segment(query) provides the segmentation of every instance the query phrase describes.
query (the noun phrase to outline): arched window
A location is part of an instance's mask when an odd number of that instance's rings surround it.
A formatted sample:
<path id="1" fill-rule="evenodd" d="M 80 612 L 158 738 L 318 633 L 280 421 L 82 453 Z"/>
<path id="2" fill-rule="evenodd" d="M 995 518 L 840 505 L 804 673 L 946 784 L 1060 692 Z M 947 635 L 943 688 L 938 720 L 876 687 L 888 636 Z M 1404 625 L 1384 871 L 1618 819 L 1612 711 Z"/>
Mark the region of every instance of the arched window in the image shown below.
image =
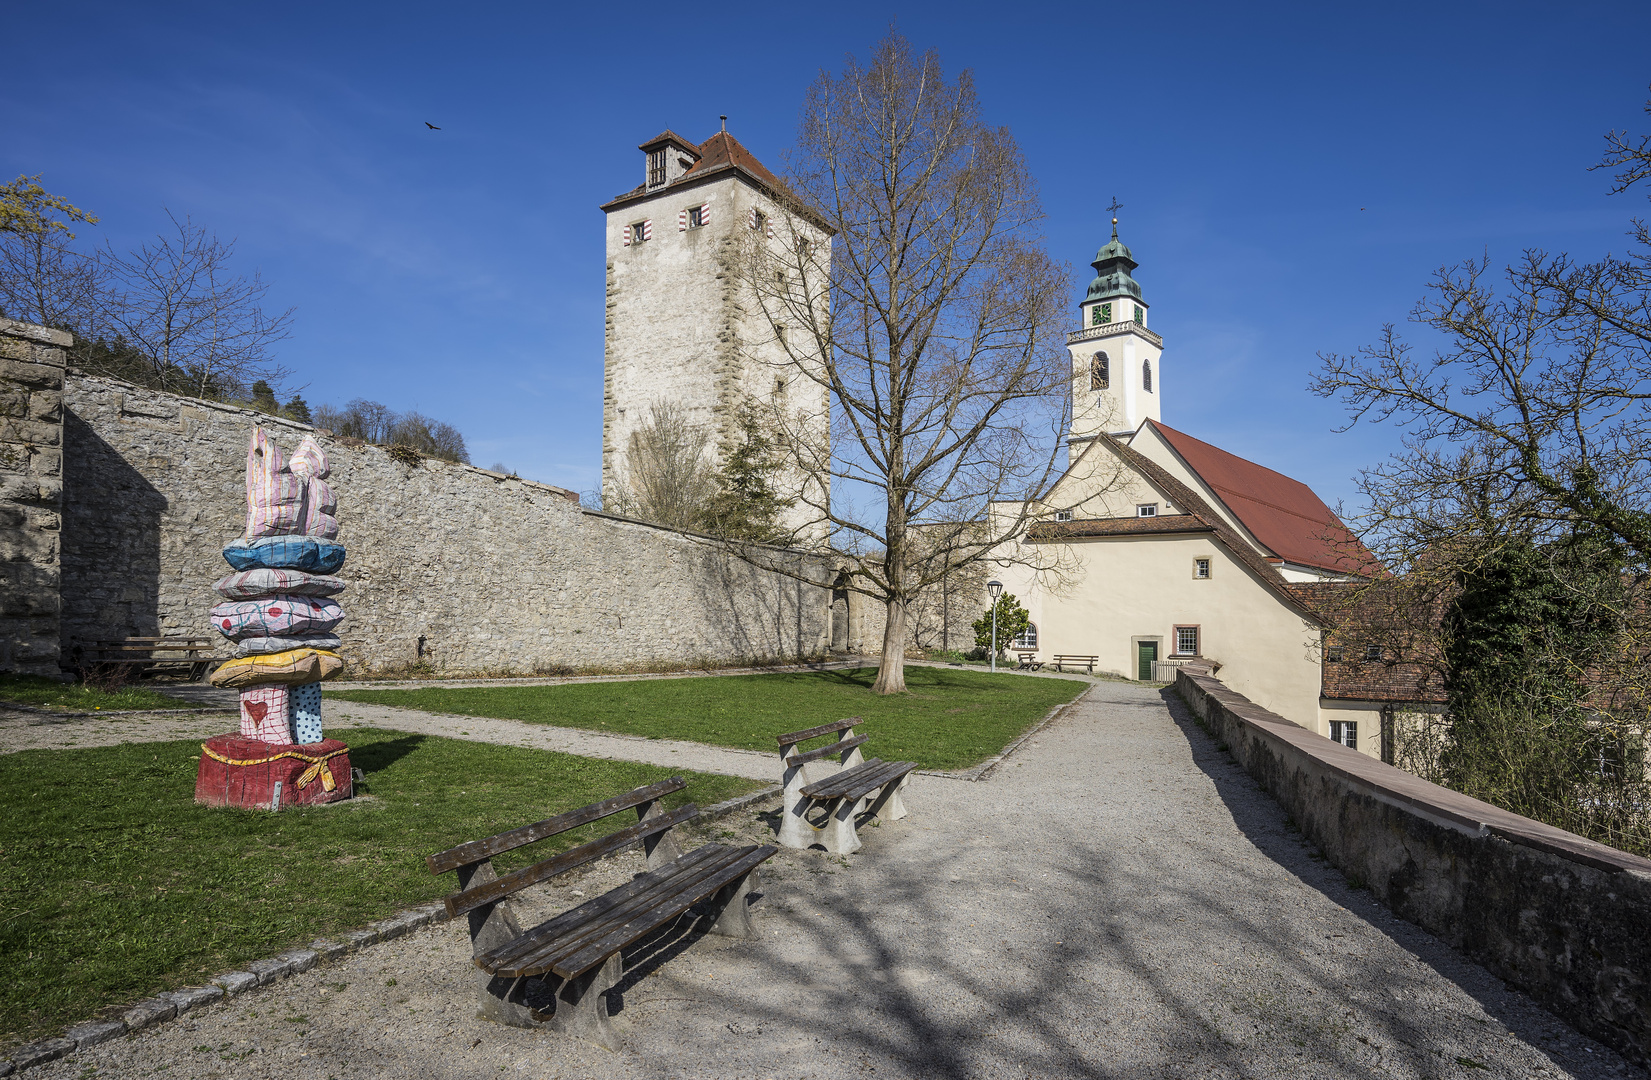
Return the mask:
<path id="1" fill-rule="evenodd" d="M 1143 360 L 1143 389 L 1147 392 L 1152 392 L 1153 388 L 1152 381 L 1152 370 L 1150 360 Z"/>
<path id="2" fill-rule="evenodd" d="M 1038 649 L 1038 634 L 1036 625 L 1029 622 L 1025 630 L 1013 640 L 1013 649 Z"/>
<path id="3" fill-rule="evenodd" d="M 1090 390 L 1103 390 L 1109 388 L 1109 358 L 1105 352 L 1098 352 L 1093 355 L 1090 367 Z"/>

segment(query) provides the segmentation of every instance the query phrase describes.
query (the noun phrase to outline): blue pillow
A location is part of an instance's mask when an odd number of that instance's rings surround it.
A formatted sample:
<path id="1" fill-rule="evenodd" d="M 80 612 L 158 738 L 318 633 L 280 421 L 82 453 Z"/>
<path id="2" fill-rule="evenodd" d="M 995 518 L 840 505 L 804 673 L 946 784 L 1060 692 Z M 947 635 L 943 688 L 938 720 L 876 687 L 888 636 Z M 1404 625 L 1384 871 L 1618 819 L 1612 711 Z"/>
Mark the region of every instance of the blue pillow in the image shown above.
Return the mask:
<path id="1" fill-rule="evenodd" d="M 237 572 L 260 568 L 291 569 L 318 574 L 332 574 L 343 565 L 347 552 L 342 545 L 322 538 L 300 535 L 283 535 L 236 541 L 222 549 L 225 559 Z"/>

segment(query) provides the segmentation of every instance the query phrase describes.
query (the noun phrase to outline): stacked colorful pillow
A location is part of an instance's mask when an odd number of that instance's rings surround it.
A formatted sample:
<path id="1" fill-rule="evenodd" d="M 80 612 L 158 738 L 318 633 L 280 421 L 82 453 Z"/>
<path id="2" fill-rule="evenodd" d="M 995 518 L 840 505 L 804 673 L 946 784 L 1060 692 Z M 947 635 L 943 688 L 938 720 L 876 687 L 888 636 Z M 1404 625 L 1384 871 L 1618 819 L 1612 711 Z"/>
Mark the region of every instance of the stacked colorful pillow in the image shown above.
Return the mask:
<path id="1" fill-rule="evenodd" d="M 275 744 L 313 744 L 322 742 L 320 682 L 341 674 L 345 666 L 337 651 L 341 640 L 332 632 L 345 616 L 334 597 L 346 584 L 332 575 L 345 561 L 345 549 L 337 543 L 336 499 L 325 479 L 329 471 L 326 455 L 307 434 L 289 460 L 261 427 L 253 432 L 246 467 L 248 514 L 245 535 L 224 548 L 224 557 L 235 571 L 216 582 L 215 590 L 226 599 L 211 610 L 213 629 L 235 643 L 234 657 L 214 671 L 212 684 L 241 690 L 241 735 Z"/>

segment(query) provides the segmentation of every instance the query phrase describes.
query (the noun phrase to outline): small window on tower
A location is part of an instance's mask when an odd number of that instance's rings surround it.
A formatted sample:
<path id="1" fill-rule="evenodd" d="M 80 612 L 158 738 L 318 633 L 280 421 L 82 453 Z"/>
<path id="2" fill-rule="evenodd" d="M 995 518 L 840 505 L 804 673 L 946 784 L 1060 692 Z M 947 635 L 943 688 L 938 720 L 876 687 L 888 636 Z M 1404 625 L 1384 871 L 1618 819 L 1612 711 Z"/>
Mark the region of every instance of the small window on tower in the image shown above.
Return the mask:
<path id="1" fill-rule="evenodd" d="M 639 244 L 648 239 L 648 233 L 647 222 L 637 222 L 629 226 L 629 242 L 635 244 Z"/>
<path id="2" fill-rule="evenodd" d="M 704 223 L 702 206 L 696 206 L 688 208 L 688 217 L 687 224 L 690 229 L 696 229 L 701 227 Z"/>
<path id="3" fill-rule="evenodd" d="M 1145 312 L 1141 306 L 1135 304 L 1134 309 L 1134 323 L 1144 325 L 1144 316 Z"/>
<path id="4" fill-rule="evenodd" d="M 1109 359 L 1106 352 L 1097 352 L 1092 358 L 1090 369 L 1090 390 L 1106 390 L 1109 386 Z"/>
<path id="5" fill-rule="evenodd" d="M 1150 360 L 1143 360 L 1143 390 L 1146 392 L 1152 392 L 1153 388 L 1152 375 L 1152 370 Z"/>
<path id="6" fill-rule="evenodd" d="M 1092 308 L 1092 325 L 1097 326 L 1110 323 L 1112 319 L 1112 305 L 1108 303 L 1102 303 Z"/>
<path id="7" fill-rule="evenodd" d="M 760 232 L 766 229 L 768 220 L 767 216 L 763 211 L 757 210 L 752 210 L 749 219 L 751 230 Z"/>

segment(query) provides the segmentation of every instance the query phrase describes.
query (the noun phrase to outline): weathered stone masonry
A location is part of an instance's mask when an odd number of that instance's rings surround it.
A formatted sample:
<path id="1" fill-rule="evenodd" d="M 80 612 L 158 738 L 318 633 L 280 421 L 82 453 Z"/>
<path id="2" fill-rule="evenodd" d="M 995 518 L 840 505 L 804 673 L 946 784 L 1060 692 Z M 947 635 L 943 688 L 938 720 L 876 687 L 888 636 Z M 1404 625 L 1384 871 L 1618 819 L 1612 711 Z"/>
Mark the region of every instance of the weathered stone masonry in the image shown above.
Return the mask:
<path id="1" fill-rule="evenodd" d="M 64 348 L 73 342 L 68 333 L 0 318 L 0 670 L 54 676 L 59 670 L 60 614 L 60 542 L 61 538 Z"/>
<path id="2" fill-rule="evenodd" d="M 350 549 L 344 635 L 348 660 L 362 669 L 398 667 L 424 660 L 438 670 L 533 672 L 565 667 L 643 668 L 821 655 L 831 649 L 856 651 L 880 639 L 880 610 L 864 611 L 858 597 L 833 605 L 833 570 L 823 558 L 795 551 L 776 556 L 819 586 L 751 566 L 696 537 L 582 509 L 570 491 L 438 460 L 409 466 L 378 447 L 319 434 L 335 469 L 330 483 L 350 501 L 340 538 Z M 138 635 L 203 633 L 214 581 L 227 571 L 219 550 L 244 527 L 241 477 L 250 429 L 261 423 L 285 443 L 312 428 L 244 409 L 165 393 L 65 369 L 55 332 L 15 323 L 5 327 L 6 484 L 3 511 L 6 588 L 3 669 L 56 674 L 74 642 Z"/>
<path id="3" fill-rule="evenodd" d="M 1431 932 L 1640 1066 L 1651 1061 L 1651 862 L 1442 788 L 1328 740 L 1256 705 L 1217 681 L 1202 664 L 1187 664 L 1178 671 L 1175 691 L 1243 766 L 1298 822 L 1302 832 L 1342 872 L 1362 883 L 1390 910 Z"/>

